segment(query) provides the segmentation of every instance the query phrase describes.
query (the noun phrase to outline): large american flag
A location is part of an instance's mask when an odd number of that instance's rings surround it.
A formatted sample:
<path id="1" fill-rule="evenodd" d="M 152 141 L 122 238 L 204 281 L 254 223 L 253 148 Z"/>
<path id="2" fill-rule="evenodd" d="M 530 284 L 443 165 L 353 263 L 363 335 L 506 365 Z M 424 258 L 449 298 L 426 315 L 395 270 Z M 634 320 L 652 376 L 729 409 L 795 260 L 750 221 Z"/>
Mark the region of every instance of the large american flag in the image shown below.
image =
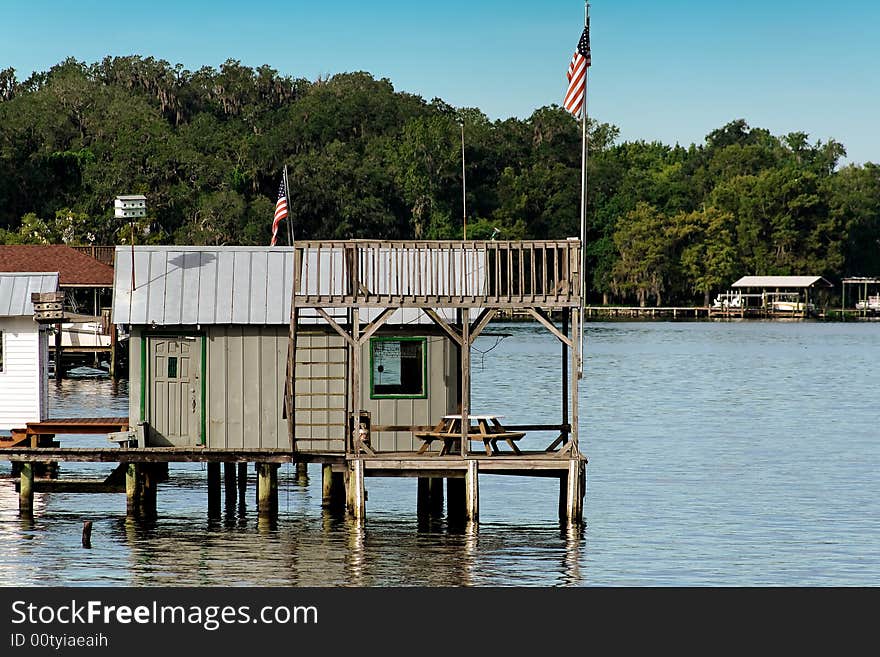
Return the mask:
<path id="1" fill-rule="evenodd" d="M 586 24 L 568 68 L 567 77 L 569 83 L 564 100 L 564 108 L 578 118 L 581 116 L 584 101 L 587 69 L 591 64 L 590 42 L 589 35 L 589 19 L 587 19 Z"/>
<path id="2" fill-rule="evenodd" d="M 270 246 L 275 246 L 277 242 L 278 229 L 280 222 L 288 216 L 287 194 L 284 179 L 282 178 L 276 203 L 272 228 L 272 237 Z"/>

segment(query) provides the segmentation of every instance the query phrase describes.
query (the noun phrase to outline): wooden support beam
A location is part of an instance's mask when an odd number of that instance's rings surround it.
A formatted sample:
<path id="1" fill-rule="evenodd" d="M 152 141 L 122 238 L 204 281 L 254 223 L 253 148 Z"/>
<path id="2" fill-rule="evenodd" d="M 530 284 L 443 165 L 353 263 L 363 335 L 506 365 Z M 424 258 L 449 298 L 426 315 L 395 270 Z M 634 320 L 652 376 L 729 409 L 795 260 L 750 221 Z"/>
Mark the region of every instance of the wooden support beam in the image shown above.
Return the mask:
<path id="1" fill-rule="evenodd" d="M 139 504 L 139 513 L 142 518 L 155 518 L 157 510 L 157 494 L 158 472 L 155 464 L 146 464 L 141 466 L 141 475 L 139 478 L 140 489 Z"/>
<path id="2" fill-rule="evenodd" d="M 440 477 L 426 476 L 419 476 L 418 481 L 417 508 L 417 515 L 420 517 L 430 516 L 435 517 L 442 516 L 444 497 L 443 484 L 444 480 Z"/>
<path id="3" fill-rule="evenodd" d="M 365 517 L 365 505 L 366 495 L 364 483 L 364 463 L 363 459 L 354 459 L 349 462 L 347 475 L 347 505 L 349 514 L 357 521 L 363 521 Z"/>
<path id="4" fill-rule="evenodd" d="M 139 482 L 142 465 L 137 463 L 128 463 L 126 470 L 126 486 L 127 514 L 130 516 L 135 516 L 139 514 L 140 510 L 140 499 L 141 491 Z"/>
<path id="5" fill-rule="evenodd" d="M 340 472 L 333 472 L 333 466 L 329 464 L 322 464 L 322 507 L 332 509 L 344 509 L 345 505 L 345 492 L 344 473 Z"/>
<path id="6" fill-rule="evenodd" d="M 309 480 L 308 473 L 308 463 L 304 462 L 297 462 L 295 466 L 295 478 L 298 484 L 303 485 L 307 485 Z"/>
<path id="7" fill-rule="evenodd" d="M 461 317 L 462 338 L 461 347 L 461 429 L 462 436 L 461 443 L 461 457 L 466 457 L 469 450 L 468 434 L 470 426 L 469 418 L 471 397 L 470 362 L 470 350 L 471 346 L 470 335 L 469 308 L 461 308 Z"/>
<path id="8" fill-rule="evenodd" d="M 473 521 L 477 521 L 479 516 L 479 485 L 478 481 L 479 477 L 479 463 L 476 459 L 467 460 L 467 469 L 465 477 L 465 514 L 466 520 Z"/>
<path id="9" fill-rule="evenodd" d="M 585 466 L 583 461 L 579 458 L 574 458 L 569 460 L 569 469 L 565 476 L 566 486 L 566 521 L 570 524 L 579 524 L 583 522 L 583 500 L 585 489 Z"/>
<path id="10" fill-rule="evenodd" d="M 463 522 L 466 514 L 465 503 L 465 482 L 464 478 L 458 477 L 449 477 L 446 479 L 447 485 L 447 520 L 451 522 Z"/>
<path id="11" fill-rule="evenodd" d="M 258 462 L 256 465 L 258 480 L 258 496 L 257 507 L 259 515 L 272 517 L 276 515 L 278 510 L 278 478 L 277 476 L 279 465 L 275 463 Z"/>
<path id="12" fill-rule="evenodd" d="M 454 343 L 460 346 L 464 343 L 462 341 L 463 339 L 461 333 L 455 329 L 432 308 L 426 308 L 428 307 L 422 309 L 429 318 L 438 326 L 447 333 Z"/>
<path id="13" fill-rule="evenodd" d="M 572 346 L 572 340 L 566 335 L 558 329 L 544 311 L 539 308 L 526 307 L 525 310 L 542 324 L 562 342 L 568 346 Z"/>
<path id="14" fill-rule="evenodd" d="M 247 476 L 248 466 L 247 462 L 237 462 L 237 485 L 239 497 L 239 505 L 243 507 L 244 505 L 247 486 Z"/>
<path id="15" fill-rule="evenodd" d="M 223 465 L 223 475 L 225 498 L 225 504 L 228 506 L 234 506 L 237 499 L 236 464 L 232 462 L 225 462 Z"/>
<path id="16" fill-rule="evenodd" d="M 443 486 L 444 482 L 443 478 L 437 477 L 431 477 L 428 479 L 429 485 L 429 511 L 432 516 L 442 516 L 444 503 L 444 490 Z"/>
<path id="17" fill-rule="evenodd" d="M 219 517 L 221 508 L 221 471 L 219 462 L 212 462 L 207 464 L 208 511 L 208 516 L 212 518 Z"/>
<path id="18" fill-rule="evenodd" d="M 342 327 L 322 308 L 314 308 L 325 320 L 340 336 L 344 338 L 347 344 L 352 347 L 357 346 L 351 335 Z"/>
<path id="19" fill-rule="evenodd" d="M 375 320 L 368 325 L 364 327 L 364 331 L 360 335 L 358 339 L 359 344 L 364 344 L 389 318 L 395 312 L 396 308 L 385 308 Z"/>
<path id="20" fill-rule="evenodd" d="M 430 514 L 430 477 L 419 477 L 417 481 L 417 516 L 422 517 Z"/>
<path id="21" fill-rule="evenodd" d="M 295 401 L 296 361 L 296 347 L 299 315 L 295 303 L 295 293 L 292 300 L 290 323 L 289 329 L 286 373 L 285 384 L 284 411 L 286 416 L 288 432 L 288 441 L 291 453 L 296 450 L 296 414 Z"/>
<path id="22" fill-rule="evenodd" d="M 479 335 L 489 323 L 493 317 L 497 314 L 498 310 L 497 308 L 485 308 L 471 326 L 470 331 L 470 340 L 471 344 Z"/>
<path id="23" fill-rule="evenodd" d="M 30 516 L 33 511 L 34 479 L 34 463 L 21 462 L 20 467 L 19 502 L 19 511 L 21 516 Z"/>
<path id="24" fill-rule="evenodd" d="M 360 320 L 359 309 L 355 306 L 351 311 L 351 323 L 352 339 L 350 343 L 350 372 L 349 387 L 351 395 L 351 403 L 350 410 L 355 420 L 349 422 L 349 445 L 354 453 L 360 453 L 360 443 L 358 431 L 358 421 L 361 404 L 361 393 L 360 389 L 361 373 L 360 355 L 361 349 L 359 341 Z"/>

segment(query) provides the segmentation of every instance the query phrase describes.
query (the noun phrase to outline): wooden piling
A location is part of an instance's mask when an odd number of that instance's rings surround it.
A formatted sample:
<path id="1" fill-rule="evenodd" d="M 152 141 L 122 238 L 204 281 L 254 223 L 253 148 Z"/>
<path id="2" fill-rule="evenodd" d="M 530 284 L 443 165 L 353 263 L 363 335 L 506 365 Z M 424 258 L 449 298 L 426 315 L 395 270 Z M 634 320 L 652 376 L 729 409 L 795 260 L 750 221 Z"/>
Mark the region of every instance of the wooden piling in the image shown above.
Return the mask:
<path id="1" fill-rule="evenodd" d="M 156 516 L 157 508 L 157 486 L 160 470 L 155 469 L 154 464 L 142 464 L 140 469 L 139 484 L 140 491 L 139 500 L 139 512 L 142 518 L 152 518 Z"/>
<path id="2" fill-rule="evenodd" d="M 451 521 L 462 521 L 466 515 L 465 502 L 465 479 L 458 477 L 449 477 L 447 480 L 447 519 Z"/>
<path id="3" fill-rule="evenodd" d="M 83 522 L 82 539 L 82 547 L 87 549 L 91 548 L 92 521 L 88 520 Z"/>
<path id="4" fill-rule="evenodd" d="M 348 513 L 357 520 L 363 520 L 365 516 L 364 462 L 363 459 L 354 459 L 349 462 L 346 480 L 347 505 Z"/>
<path id="5" fill-rule="evenodd" d="M 417 506 L 417 516 L 441 516 L 443 512 L 444 493 L 443 490 L 443 479 L 439 477 L 418 477 Z"/>
<path id="6" fill-rule="evenodd" d="M 140 503 L 140 489 L 138 483 L 140 472 L 141 464 L 135 463 L 128 463 L 125 475 L 127 506 L 127 515 L 134 516 L 139 513 Z"/>
<path id="7" fill-rule="evenodd" d="M 561 479 L 561 483 L 564 482 L 565 502 L 565 521 L 571 524 L 578 524 L 583 522 L 583 501 L 585 490 L 585 472 L 583 460 L 578 459 L 570 459 L 568 471 Z M 560 496 L 562 495 L 563 489 L 561 484 Z"/>
<path id="8" fill-rule="evenodd" d="M 429 511 L 432 516 L 442 516 L 443 512 L 444 500 L 443 478 L 439 477 L 431 477 L 429 480 Z"/>
<path id="9" fill-rule="evenodd" d="M 258 498 L 257 503 L 258 514 L 262 516 L 276 516 L 278 509 L 278 478 L 277 476 L 279 464 L 277 463 L 258 462 L 256 465 L 258 478 L 257 487 Z"/>
<path id="10" fill-rule="evenodd" d="M 343 473 L 333 473 L 331 464 L 324 464 L 322 467 L 322 507 L 327 508 L 337 508 L 344 507 L 345 497 L 345 490 L 344 477 Z"/>
<path id="11" fill-rule="evenodd" d="M 206 463 L 207 471 L 208 503 L 208 513 L 209 517 L 216 517 L 220 515 L 221 503 L 221 471 L 219 462 L 210 462 Z"/>
<path id="12" fill-rule="evenodd" d="M 304 485 L 308 485 L 308 463 L 304 462 L 296 462 L 295 467 L 295 479 L 298 484 Z"/>
<path id="13" fill-rule="evenodd" d="M 417 515 L 418 517 L 429 515 L 430 511 L 430 478 L 426 477 L 419 477 L 417 483 Z"/>
<path id="14" fill-rule="evenodd" d="M 34 468 L 34 464 L 30 462 L 21 462 L 20 467 L 19 504 L 19 510 L 21 515 L 31 515 L 33 511 L 33 498 Z"/>
<path id="15" fill-rule="evenodd" d="M 231 506 L 235 504 L 237 495 L 236 470 L 236 464 L 233 462 L 225 462 L 223 465 L 223 476 L 225 499 L 226 505 Z"/>
<path id="16" fill-rule="evenodd" d="M 247 462 L 237 462 L 237 484 L 239 496 L 239 502 L 242 507 L 244 504 L 247 485 L 247 472 L 248 466 Z"/>
<path id="17" fill-rule="evenodd" d="M 467 469 L 465 479 L 465 512 L 466 520 L 473 521 L 478 520 L 479 514 L 479 486 L 478 481 L 479 477 L 478 470 L 478 460 L 472 459 L 467 461 Z"/>

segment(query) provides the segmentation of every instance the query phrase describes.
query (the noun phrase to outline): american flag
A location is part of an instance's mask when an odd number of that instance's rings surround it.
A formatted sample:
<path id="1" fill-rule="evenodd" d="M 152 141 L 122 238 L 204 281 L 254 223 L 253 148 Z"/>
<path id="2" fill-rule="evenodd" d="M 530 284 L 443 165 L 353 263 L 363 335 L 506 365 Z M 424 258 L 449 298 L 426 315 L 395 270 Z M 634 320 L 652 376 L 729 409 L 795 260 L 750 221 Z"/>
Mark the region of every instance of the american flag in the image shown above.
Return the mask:
<path id="1" fill-rule="evenodd" d="M 564 100 L 564 108 L 576 117 L 580 118 L 584 101 L 587 69 L 591 64 L 590 42 L 589 35 L 589 19 L 587 19 L 586 24 L 568 68 L 567 77 L 569 83 Z"/>
<path id="2" fill-rule="evenodd" d="M 270 246 L 275 246 L 277 242 L 278 230 L 280 222 L 288 216 L 287 194 L 284 179 L 282 178 L 277 198 L 272 226 L 272 237 Z"/>

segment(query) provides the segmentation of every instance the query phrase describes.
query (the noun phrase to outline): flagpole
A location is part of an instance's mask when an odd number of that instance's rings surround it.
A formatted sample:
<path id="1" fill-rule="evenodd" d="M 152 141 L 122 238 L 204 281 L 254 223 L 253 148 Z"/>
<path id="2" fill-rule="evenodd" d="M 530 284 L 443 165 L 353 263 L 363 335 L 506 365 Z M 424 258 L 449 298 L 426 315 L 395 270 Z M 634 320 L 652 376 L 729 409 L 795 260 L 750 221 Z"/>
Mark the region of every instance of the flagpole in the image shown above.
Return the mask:
<path id="1" fill-rule="evenodd" d="M 467 240 L 467 223 L 466 200 L 466 185 L 465 162 L 465 152 L 464 129 L 464 123 L 462 120 L 461 127 L 461 139 L 462 161 L 462 191 L 463 213 L 463 240 Z"/>
<path id="2" fill-rule="evenodd" d="M 289 246 L 294 246 L 294 238 L 292 226 L 291 208 L 289 190 L 287 170 L 287 166 L 285 163 L 283 171 L 283 178 L 285 193 L 285 199 L 287 206 L 287 217 L 286 215 L 288 239 Z"/>
<path id="3" fill-rule="evenodd" d="M 587 114 L 587 102 L 588 76 L 589 66 L 584 71 L 584 86 L 582 104 L 582 134 L 581 187 L 580 226 L 581 259 L 580 264 L 579 283 L 581 300 L 578 310 L 578 334 L 576 338 L 579 342 L 577 365 L 577 376 L 580 380 L 583 376 L 583 337 L 585 289 L 585 265 L 586 261 L 585 254 L 587 175 L 588 149 L 587 130 L 588 119 Z M 589 1 L 585 0 L 585 30 L 589 24 Z"/>

